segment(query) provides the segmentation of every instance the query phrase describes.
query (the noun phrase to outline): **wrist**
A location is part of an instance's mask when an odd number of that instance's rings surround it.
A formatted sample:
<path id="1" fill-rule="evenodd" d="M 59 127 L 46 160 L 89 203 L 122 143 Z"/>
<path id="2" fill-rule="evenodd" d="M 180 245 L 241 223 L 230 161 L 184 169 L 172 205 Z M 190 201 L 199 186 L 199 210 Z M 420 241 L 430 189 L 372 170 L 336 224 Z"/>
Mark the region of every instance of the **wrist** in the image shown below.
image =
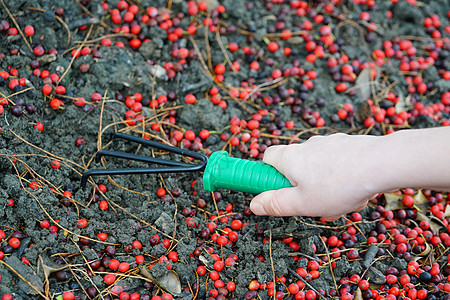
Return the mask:
<path id="1" fill-rule="evenodd" d="M 405 138 L 403 133 L 400 131 L 392 134 L 378 137 L 377 145 L 374 148 L 377 165 L 375 173 L 377 179 L 376 182 L 377 189 L 379 193 L 390 192 L 397 190 L 405 186 L 404 178 L 407 171 L 407 165 L 410 161 L 408 157 L 408 153 L 405 153 Z"/>
<path id="2" fill-rule="evenodd" d="M 408 187 L 413 188 L 448 189 L 450 177 L 449 167 L 450 159 L 443 157 L 450 145 L 449 132 L 450 128 L 430 128 L 432 129 L 402 130 L 386 136 L 379 137 L 379 141 L 375 149 L 377 159 L 382 170 L 382 175 L 378 174 L 380 180 L 378 183 L 380 192 L 390 191 Z"/>
<path id="3" fill-rule="evenodd" d="M 391 167 L 398 163 L 398 156 L 396 148 L 392 146 L 392 142 L 389 136 L 366 136 L 368 142 L 366 145 L 367 149 L 363 152 L 361 164 L 361 169 L 368 173 L 365 177 L 365 190 L 370 194 L 382 193 L 398 189 L 400 185 L 397 178 L 401 177 L 401 168 Z"/>

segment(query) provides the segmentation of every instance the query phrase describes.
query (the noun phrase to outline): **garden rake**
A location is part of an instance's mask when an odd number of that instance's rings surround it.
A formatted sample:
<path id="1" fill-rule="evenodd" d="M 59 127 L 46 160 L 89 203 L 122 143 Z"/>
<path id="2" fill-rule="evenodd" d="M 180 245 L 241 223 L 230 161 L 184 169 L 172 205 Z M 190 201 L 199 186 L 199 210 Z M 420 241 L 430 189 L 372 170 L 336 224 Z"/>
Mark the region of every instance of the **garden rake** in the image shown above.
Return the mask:
<path id="1" fill-rule="evenodd" d="M 171 146 L 122 133 L 117 133 L 114 137 L 128 141 L 151 147 L 193 159 L 193 163 L 188 163 L 122 152 L 106 150 L 97 151 L 96 158 L 97 162 L 104 156 L 114 157 L 124 159 L 156 164 L 156 166 L 137 168 L 95 169 L 86 171 L 82 176 L 81 181 L 81 188 L 85 188 L 88 178 L 92 176 L 103 175 L 153 174 L 160 173 L 176 173 L 204 171 L 203 176 L 203 188 L 208 191 L 214 191 L 221 188 L 237 191 L 253 193 L 260 193 L 265 191 L 278 189 L 292 186 L 288 179 L 273 167 L 267 164 L 260 162 L 230 157 L 226 151 L 219 151 L 213 152 L 209 158 L 203 154 Z"/>

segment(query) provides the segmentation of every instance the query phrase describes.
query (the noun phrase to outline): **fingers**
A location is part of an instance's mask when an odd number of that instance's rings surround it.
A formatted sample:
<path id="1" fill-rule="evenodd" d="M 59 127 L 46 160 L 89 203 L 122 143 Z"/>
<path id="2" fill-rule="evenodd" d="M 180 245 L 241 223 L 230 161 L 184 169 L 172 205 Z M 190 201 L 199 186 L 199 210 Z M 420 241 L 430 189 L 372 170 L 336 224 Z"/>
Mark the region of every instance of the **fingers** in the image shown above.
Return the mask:
<path id="1" fill-rule="evenodd" d="M 284 153 L 286 146 L 284 145 L 278 145 L 276 146 L 272 146 L 266 149 L 264 153 L 263 159 L 263 163 L 264 162 L 271 165 L 276 168 L 276 169 L 282 173 L 284 173 L 282 169 L 282 157 Z"/>
<path id="2" fill-rule="evenodd" d="M 355 210 L 356 212 L 360 211 L 366 207 L 368 202 L 367 200 L 366 202 L 357 209 Z"/>
<path id="3" fill-rule="evenodd" d="M 297 196 L 295 191 L 290 191 L 295 188 L 286 188 L 284 189 L 268 191 L 262 193 L 258 195 L 252 200 L 250 204 L 250 208 L 254 214 L 259 215 L 284 216 L 291 216 L 293 211 L 293 207 L 297 206 L 296 200 Z"/>
<path id="4" fill-rule="evenodd" d="M 297 180 L 293 176 L 292 171 L 293 173 L 293 168 L 292 164 L 286 164 L 286 158 L 287 160 L 289 155 L 287 145 L 278 145 L 276 146 L 271 146 L 265 150 L 263 158 L 263 162 L 267 163 L 275 168 L 287 178 L 293 186 L 297 186 Z M 293 148 L 288 148 L 291 149 Z"/>
<path id="5" fill-rule="evenodd" d="M 250 204 L 250 208 L 254 214 L 259 215 L 284 216 L 320 216 L 324 214 L 323 204 L 319 201 L 308 201 L 311 199 L 304 199 L 298 189 L 298 187 L 293 187 L 291 188 L 285 188 L 277 190 L 269 191 L 260 194 L 253 198 L 252 202 Z"/>
<path id="6" fill-rule="evenodd" d="M 323 217 L 323 220 L 327 222 L 331 222 L 336 220 L 340 218 L 342 216 L 332 216 L 328 217 Z"/>
<path id="7" fill-rule="evenodd" d="M 327 222 L 331 222 L 336 220 L 340 218 L 342 216 L 331 216 L 327 217 L 323 217 L 323 220 Z M 365 201 L 363 205 L 362 205 L 354 211 L 356 211 L 357 212 L 362 210 L 366 207 L 369 200 Z M 374 197 L 370 198 L 373 199 Z M 376 197 L 377 195 L 374 196 Z"/>
<path id="8" fill-rule="evenodd" d="M 323 220 L 327 222 L 331 222 L 336 220 L 340 218 L 342 216 L 331 216 L 327 217 L 323 217 Z M 363 205 L 362 205 L 358 208 L 354 211 L 357 212 L 363 210 L 367 205 L 367 204 L 369 200 L 368 200 L 366 201 L 365 201 Z"/>
<path id="9" fill-rule="evenodd" d="M 332 207 L 330 206 L 325 210 L 322 201 L 316 201 L 309 199 L 299 191 L 299 187 L 294 187 L 290 188 L 286 188 L 264 192 L 254 197 L 250 204 L 250 208 L 254 214 L 264 216 L 264 215 L 277 216 L 309 216 L 311 217 L 322 216 L 325 221 L 332 221 L 336 220 L 340 217 L 339 213 L 346 213 L 345 209 L 341 211 L 340 207 Z M 362 210 L 367 205 L 367 201 L 357 209 L 355 211 Z"/>

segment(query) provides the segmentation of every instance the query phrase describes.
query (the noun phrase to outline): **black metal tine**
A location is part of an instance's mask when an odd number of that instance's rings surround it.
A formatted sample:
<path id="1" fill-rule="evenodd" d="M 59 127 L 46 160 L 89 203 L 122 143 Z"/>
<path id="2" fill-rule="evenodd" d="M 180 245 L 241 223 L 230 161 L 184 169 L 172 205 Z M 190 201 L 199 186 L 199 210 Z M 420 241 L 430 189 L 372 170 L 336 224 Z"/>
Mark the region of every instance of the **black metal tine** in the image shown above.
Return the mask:
<path id="1" fill-rule="evenodd" d="M 84 189 L 86 185 L 88 178 L 92 176 L 103 175 L 118 175 L 141 174 L 147 174 L 166 173 L 189 172 L 193 172 L 202 170 L 206 165 L 207 161 L 203 161 L 202 163 L 190 165 L 189 167 L 173 167 L 151 168 L 153 167 L 145 168 L 129 168 L 107 169 L 101 169 L 89 170 L 83 173 L 81 180 L 81 188 Z"/>
<path id="2" fill-rule="evenodd" d="M 86 171 L 82 176 L 81 181 L 81 186 L 84 190 L 89 177 L 99 175 L 116 175 L 139 174 L 171 173 L 184 172 L 192 172 L 199 171 L 205 168 L 208 158 L 206 155 L 183 149 L 148 140 L 130 135 L 121 133 L 117 133 L 113 138 L 119 138 L 159 149 L 184 156 L 190 157 L 201 161 L 200 163 L 190 164 L 182 162 L 156 158 L 122 152 L 105 150 L 100 150 L 97 154 L 97 159 L 99 159 L 103 156 L 108 156 L 152 163 L 171 166 L 169 167 L 157 167 L 135 168 L 100 169 Z"/>
<path id="3" fill-rule="evenodd" d="M 185 162 L 171 161 L 169 160 L 150 157 L 128 153 L 115 151 L 105 150 L 101 150 L 97 152 L 96 156 L 96 160 L 99 161 L 103 156 L 107 156 L 120 158 L 132 160 L 158 164 L 172 166 L 188 167 L 192 166 L 192 164 L 184 163 Z"/>
<path id="4" fill-rule="evenodd" d="M 198 159 L 202 161 L 207 160 L 207 158 L 205 155 L 188 150 L 172 146 L 166 145 L 161 143 L 148 140 L 130 135 L 121 133 L 117 133 L 116 132 L 115 137 L 131 141 L 149 146 L 163 150 L 173 153 L 179 154 L 185 156 L 187 156 Z"/>

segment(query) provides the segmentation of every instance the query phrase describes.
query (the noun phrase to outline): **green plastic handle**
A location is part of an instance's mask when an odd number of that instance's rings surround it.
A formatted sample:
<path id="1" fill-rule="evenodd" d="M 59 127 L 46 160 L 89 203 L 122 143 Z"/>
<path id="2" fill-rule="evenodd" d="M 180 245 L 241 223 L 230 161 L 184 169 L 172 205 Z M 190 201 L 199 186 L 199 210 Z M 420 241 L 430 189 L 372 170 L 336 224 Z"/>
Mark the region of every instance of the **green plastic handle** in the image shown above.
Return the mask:
<path id="1" fill-rule="evenodd" d="M 253 193 L 259 193 L 270 190 L 275 190 L 292 186 L 288 179 L 273 167 L 262 162 L 253 161 L 231 157 L 229 157 L 227 151 L 217 151 L 212 154 L 209 159 L 203 175 L 203 186 L 206 191 L 214 191 L 220 188 L 225 188 L 230 190 Z"/>

